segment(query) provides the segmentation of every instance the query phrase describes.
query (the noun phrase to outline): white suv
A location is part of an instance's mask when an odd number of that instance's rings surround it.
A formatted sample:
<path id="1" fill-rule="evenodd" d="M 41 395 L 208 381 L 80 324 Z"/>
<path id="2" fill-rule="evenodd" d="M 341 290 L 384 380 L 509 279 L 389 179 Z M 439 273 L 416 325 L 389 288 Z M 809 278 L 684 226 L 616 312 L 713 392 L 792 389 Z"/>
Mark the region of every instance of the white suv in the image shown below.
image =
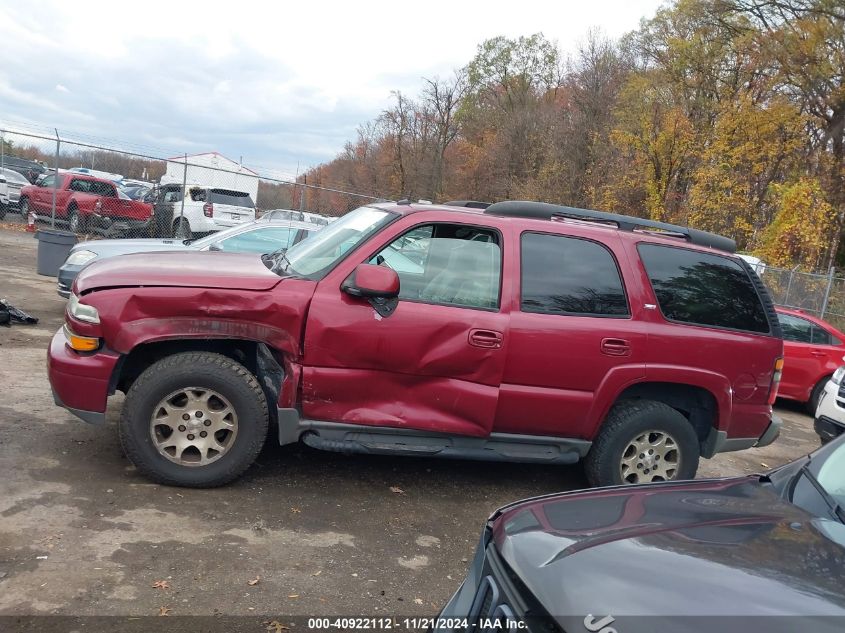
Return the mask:
<path id="1" fill-rule="evenodd" d="M 248 193 L 229 189 L 194 184 L 186 186 L 183 205 L 182 184 L 167 184 L 159 188 L 154 211 L 159 232 L 164 236 L 172 236 L 181 239 L 187 239 L 196 235 L 214 232 L 246 222 L 255 220 L 256 216 L 254 202 Z"/>
<path id="2" fill-rule="evenodd" d="M 823 444 L 845 433 L 845 386 L 842 381 L 845 377 L 845 366 L 840 366 L 825 385 L 819 399 L 815 415 L 814 428 Z"/>

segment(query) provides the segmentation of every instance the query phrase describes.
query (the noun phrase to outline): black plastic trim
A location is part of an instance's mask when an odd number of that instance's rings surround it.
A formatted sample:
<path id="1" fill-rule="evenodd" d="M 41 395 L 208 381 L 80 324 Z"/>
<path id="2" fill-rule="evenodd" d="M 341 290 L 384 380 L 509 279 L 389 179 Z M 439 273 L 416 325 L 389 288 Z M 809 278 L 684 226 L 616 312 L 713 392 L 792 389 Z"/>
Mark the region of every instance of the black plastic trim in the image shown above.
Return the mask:
<path id="1" fill-rule="evenodd" d="M 647 229 L 668 232 L 693 244 L 717 249 L 731 253 L 736 253 L 736 242 L 731 238 L 687 227 L 624 215 L 531 201 L 506 201 L 492 204 L 484 210 L 485 214 L 509 217 L 518 217 L 550 220 L 554 217 L 567 218 L 613 224 L 620 230 L 631 231 Z"/>

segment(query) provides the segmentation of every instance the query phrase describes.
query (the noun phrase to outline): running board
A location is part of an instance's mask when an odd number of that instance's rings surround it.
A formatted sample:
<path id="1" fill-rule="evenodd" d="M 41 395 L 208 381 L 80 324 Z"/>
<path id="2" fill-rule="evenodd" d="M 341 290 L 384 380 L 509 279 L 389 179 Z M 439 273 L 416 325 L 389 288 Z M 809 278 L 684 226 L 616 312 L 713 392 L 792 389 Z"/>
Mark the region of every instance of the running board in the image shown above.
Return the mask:
<path id="1" fill-rule="evenodd" d="M 301 440 L 310 447 L 321 450 L 351 454 L 407 455 L 506 462 L 561 464 L 574 464 L 590 450 L 591 442 L 581 439 L 497 433 L 481 438 L 433 433 L 400 428 L 369 426 L 299 419 L 298 410 L 279 408 L 278 412 L 280 445 L 289 444 Z"/>

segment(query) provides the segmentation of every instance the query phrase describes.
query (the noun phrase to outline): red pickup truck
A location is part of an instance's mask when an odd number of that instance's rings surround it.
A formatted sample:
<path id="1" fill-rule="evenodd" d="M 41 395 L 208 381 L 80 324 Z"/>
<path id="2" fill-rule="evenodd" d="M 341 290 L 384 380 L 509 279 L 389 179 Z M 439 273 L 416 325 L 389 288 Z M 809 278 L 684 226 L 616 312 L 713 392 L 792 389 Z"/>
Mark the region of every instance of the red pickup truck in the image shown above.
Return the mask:
<path id="1" fill-rule="evenodd" d="M 56 209 L 56 217 L 67 222 L 69 230 L 73 232 L 83 232 L 96 226 L 106 228 L 118 222 L 128 229 L 147 226 L 152 216 L 152 205 L 142 202 L 120 197 L 117 186 L 111 181 L 75 173 L 61 173 L 45 177 L 38 185 L 25 186 L 21 189 L 19 207 L 22 215 L 27 216 L 31 210 L 37 216 L 50 216 L 52 212 L 53 191 L 55 187 Z"/>
<path id="2" fill-rule="evenodd" d="M 782 423 L 772 412 L 783 362 L 780 324 L 767 291 L 751 268 L 734 254 L 733 240 L 692 229 L 612 214 L 533 202 L 499 202 L 483 210 L 425 204 L 376 204 L 353 211 L 292 248 L 267 255 L 189 252 L 128 254 L 86 266 L 74 280 L 63 329 L 54 336 L 48 352 L 48 373 L 56 402 L 89 423 L 104 424 L 108 396 L 118 390 L 126 393 L 118 430 L 125 452 L 142 473 L 161 483 L 212 487 L 233 480 L 254 461 L 272 426 L 280 445 L 299 441 L 323 450 L 563 464 L 584 460 L 589 481 L 600 486 L 694 478 L 701 457 L 772 443 Z"/>

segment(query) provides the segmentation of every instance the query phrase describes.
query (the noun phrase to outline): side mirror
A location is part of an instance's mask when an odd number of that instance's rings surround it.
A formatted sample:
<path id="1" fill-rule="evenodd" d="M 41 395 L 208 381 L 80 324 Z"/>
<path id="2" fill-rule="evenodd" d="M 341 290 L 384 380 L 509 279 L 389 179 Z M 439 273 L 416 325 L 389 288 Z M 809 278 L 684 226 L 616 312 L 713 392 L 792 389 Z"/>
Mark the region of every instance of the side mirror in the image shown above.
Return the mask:
<path id="1" fill-rule="evenodd" d="M 382 266 L 367 264 L 359 264 L 342 286 L 343 291 L 353 296 L 368 298 L 391 299 L 398 297 L 400 289 L 400 280 L 395 270 Z"/>
<path id="2" fill-rule="evenodd" d="M 218 252 L 222 252 L 223 250 L 219 242 L 217 242 L 211 244 L 208 249 L 210 251 Z"/>

